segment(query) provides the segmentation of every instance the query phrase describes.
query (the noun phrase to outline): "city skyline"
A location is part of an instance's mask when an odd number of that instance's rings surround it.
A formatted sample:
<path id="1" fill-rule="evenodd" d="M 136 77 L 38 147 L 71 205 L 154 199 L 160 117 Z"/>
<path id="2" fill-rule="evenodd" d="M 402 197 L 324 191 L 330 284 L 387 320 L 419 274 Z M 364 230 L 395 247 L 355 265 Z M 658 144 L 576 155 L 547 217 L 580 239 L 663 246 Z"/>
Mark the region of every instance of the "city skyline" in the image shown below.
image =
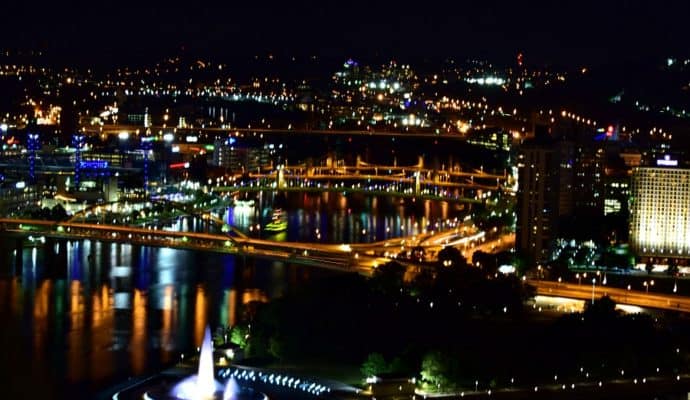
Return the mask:
<path id="1" fill-rule="evenodd" d="M 678 2 L 395 2 L 209 2 L 202 4 L 47 2 L 4 4 L 0 21 L 0 304 L 0 355 L 0 387 L 7 399 L 235 400 L 250 399 L 399 400 L 426 397 L 690 399 L 690 151 L 690 63 L 685 28 L 690 5 Z"/>

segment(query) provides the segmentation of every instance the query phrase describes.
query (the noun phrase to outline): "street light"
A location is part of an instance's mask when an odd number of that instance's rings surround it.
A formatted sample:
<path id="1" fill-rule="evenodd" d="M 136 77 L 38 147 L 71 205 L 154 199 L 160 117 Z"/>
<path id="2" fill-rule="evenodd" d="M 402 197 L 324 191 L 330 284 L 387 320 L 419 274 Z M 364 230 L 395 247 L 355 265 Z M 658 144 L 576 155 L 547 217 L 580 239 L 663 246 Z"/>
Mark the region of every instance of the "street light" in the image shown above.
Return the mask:
<path id="1" fill-rule="evenodd" d="M 592 278 L 592 305 L 594 302 L 595 294 L 595 290 L 596 278 Z"/>

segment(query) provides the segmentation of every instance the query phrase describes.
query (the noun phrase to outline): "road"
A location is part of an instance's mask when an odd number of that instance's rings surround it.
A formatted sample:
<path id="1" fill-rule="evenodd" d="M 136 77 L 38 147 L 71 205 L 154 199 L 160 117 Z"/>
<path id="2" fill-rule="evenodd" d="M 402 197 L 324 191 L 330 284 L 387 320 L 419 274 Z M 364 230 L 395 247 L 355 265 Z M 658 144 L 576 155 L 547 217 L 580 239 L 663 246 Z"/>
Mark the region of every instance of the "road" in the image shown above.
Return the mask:
<path id="1" fill-rule="evenodd" d="M 172 126 L 150 126 L 149 129 L 153 132 L 160 132 L 184 134 L 191 133 L 208 133 L 213 134 L 222 133 L 229 134 L 233 133 L 238 134 L 269 134 L 292 135 L 332 135 L 365 136 L 404 137 L 420 137 L 436 139 L 443 138 L 454 139 L 462 142 L 466 139 L 464 135 L 453 133 L 442 133 L 413 131 L 399 132 L 390 132 L 370 130 L 323 130 L 317 129 L 313 130 L 295 129 L 249 128 L 209 127 L 189 127 L 181 128 Z M 139 131 L 143 131 L 144 127 L 140 125 L 128 125 L 122 124 L 112 125 L 82 125 L 80 129 L 88 134 L 95 135 L 95 134 L 118 135 L 122 132 L 126 132 L 135 133 Z"/>
<path id="2" fill-rule="evenodd" d="M 537 294 L 577 299 L 589 300 L 607 295 L 618 304 L 626 304 L 644 307 L 685 312 L 690 312 L 690 297 L 659 293 L 630 290 L 609 287 L 596 284 L 594 285 L 587 283 L 578 284 L 539 280 L 529 280 L 528 283 L 537 289 Z"/>

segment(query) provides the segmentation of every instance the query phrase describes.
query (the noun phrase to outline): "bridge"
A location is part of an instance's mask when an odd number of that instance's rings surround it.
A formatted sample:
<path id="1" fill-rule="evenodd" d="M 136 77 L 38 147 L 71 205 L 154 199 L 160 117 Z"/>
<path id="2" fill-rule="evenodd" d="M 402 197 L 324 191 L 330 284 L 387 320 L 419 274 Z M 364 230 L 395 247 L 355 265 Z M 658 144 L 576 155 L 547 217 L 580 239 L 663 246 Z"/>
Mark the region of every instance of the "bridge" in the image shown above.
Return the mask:
<path id="1" fill-rule="evenodd" d="M 214 140 L 217 134 L 241 136 L 247 134 L 307 135 L 327 135 L 336 136 L 340 135 L 351 136 L 415 137 L 424 138 L 449 138 L 465 141 L 465 136 L 455 133 L 441 133 L 418 131 L 394 132 L 371 130 L 352 130 L 320 129 L 264 128 L 243 128 L 227 126 L 197 126 L 187 126 L 181 127 L 162 125 L 154 125 L 147 127 L 141 125 L 121 124 L 107 124 L 101 125 L 81 124 L 80 131 L 88 135 L 116 136 L 123 132 L 136 135 L 148 131 L 155 133 L 179 135 L 196 134 L 213 134 L 210 140 Z"/>
<path id="2" fill-rule="evenodd" d="M 502 238 L 486 243 L 483 232 L 455 225 L 446 230 L 433 231 L 416 235 L 411 238 L 388 239 L 380 242 L 355 244 L 331 244 L 292 242 L 279 242 L 241 236 L 232 236 L 225 233 L 221 234 L 173 231 L 117 225 L 65 221 L 61 222 L 27 219 L 5 219 L 0 219 L 0 236 L 13 237 L 20 241 L 29 236 L 48 238 L 52 241 L 77 240 L 95 240 L 145 246 L 162 247 L 215 252 L 271 259 L 347 272 L 353 272 L 368 275 L 379 265 L 383 265 L 393 259 L 411 268 L 418 269 L 419 265 L 407 263 L 398 257 L 407 251 L 420 247 L 432 258 L 443 246 L 454 246 L 470 250 L 494 243 L 511 243 Z"/>
<path id="3" fill-rule="evenodd" d="M 11 237 L 23 238 L 29 236 L 42 236 L 53 239 L 76 240 L 94 240 L 146 246 L 163 247 L 203 251 L 208 251 L 279 260 L 348 272 L 366 273 L 367 269 L 360 261 L 368 257 L 363 253 L 361 257 L 353 251 L 354 246 L 346 245 L 318 244 L 295 242 L 279 242 L 220 234 L 181 232 L 104 224 L 99 224 L 22 219 L 0 219 L 0 234 Z"/>
<path id="4" fill-rule="evenodd" d="M 296 165 L 282 165 L 277 168 L 221 177 L 216 179 L 216 186 L 211 188 L 214 192 L 254 191 L 263 190 L 308 191 L 365 192 L 384 195 L 395 195 L 403 197 L 425 197 L 449 201 L 476 203 L 481 202 L 481 195 L 490 191 L 512 191 L 512 177 L 506 173 L 499 175 L 478 170 L 474 171 L 462 171 L 458 169 L 446 170 L 424 169 L 422 157 L 416 165 L 406 166 L 369 164 L 358 159 L 356 165 L 333 165 L 329 162 L 324 166 L 308 167 L 302 164 Z"/>

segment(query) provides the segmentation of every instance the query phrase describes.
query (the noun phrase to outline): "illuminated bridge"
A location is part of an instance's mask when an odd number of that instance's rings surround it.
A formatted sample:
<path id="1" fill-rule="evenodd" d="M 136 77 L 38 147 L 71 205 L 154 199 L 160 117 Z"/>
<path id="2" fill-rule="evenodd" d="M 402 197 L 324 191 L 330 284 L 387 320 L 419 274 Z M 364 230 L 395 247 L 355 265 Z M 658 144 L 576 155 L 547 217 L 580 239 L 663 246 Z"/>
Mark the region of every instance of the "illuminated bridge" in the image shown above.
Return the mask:
<path id="1" fill-rule="evenodd" d="M 160 230 L 102 224 L 94 224 L 70 222 L 59 222 L 23 219 L 0 219 L 0 233 L 6 237 L 24 238 L 30 236 L 41 236 L 52 239 L 77 240 L 87 239 L 147 246 L 164 247 L 235 254 L 245 256 L 273 259 L 343 271 L 364 272 L 359 266 L 360 257 L 354 255 L 351 246 L 289 242 L 278 242 L 242 237 L 233 237 L 228 235 Z"/>
<path id="2" fill-rule="evenodd" d="M 340 165 L 336 166 L 307 167 L 303 165 L 284 165 L 275 170 L 267 170 L 229 177 L 217 178 L 213 191 L 220 192 L 270 190 L 303 191 L 314 190 L 319 191 L 360 192 L 407 197 L 426 197 L 443 200 L 463 202 L 481 202 L 492 191 L 511 191 L 512 177 L 507 174 L 500 175 L 487 173 L 483 171 L 435 170 L 424 168 L 422 158 L 417 165 L 407 166 L 391 166 L 366 163 L 359 160 L 355 166 Z"/>
<path id="3" fill-rule="evenodd" d="M 124 132 L 135 135 L 140 134 L 148 130 L 153 134 L 168 134 L 173 135 L 173 142 L 184 142 L 186 135 L 200 135 L 199 143 L 213 143 L 216 135 L 221 134 L 239 136 L 249 134 L 308 135 L 325 135 L 372 136 L 409 137 L 432 138 L 448 138 L 460 140 L 465 140 L 464 136 L 457 134 L 426 132 L 422 131 L 396 132 L 391 132 L 371 130 L 346 130 L 324 129 L 290 129 L 256 128 L 210 127 L 199 127 L 151 126 L 147 128 L 141 125 L 114 124 L 98 125 L 83 124 L 80 128 L 86 135 L 98 135 L 104 138 L 108 136 L 117 136 Z"/>

